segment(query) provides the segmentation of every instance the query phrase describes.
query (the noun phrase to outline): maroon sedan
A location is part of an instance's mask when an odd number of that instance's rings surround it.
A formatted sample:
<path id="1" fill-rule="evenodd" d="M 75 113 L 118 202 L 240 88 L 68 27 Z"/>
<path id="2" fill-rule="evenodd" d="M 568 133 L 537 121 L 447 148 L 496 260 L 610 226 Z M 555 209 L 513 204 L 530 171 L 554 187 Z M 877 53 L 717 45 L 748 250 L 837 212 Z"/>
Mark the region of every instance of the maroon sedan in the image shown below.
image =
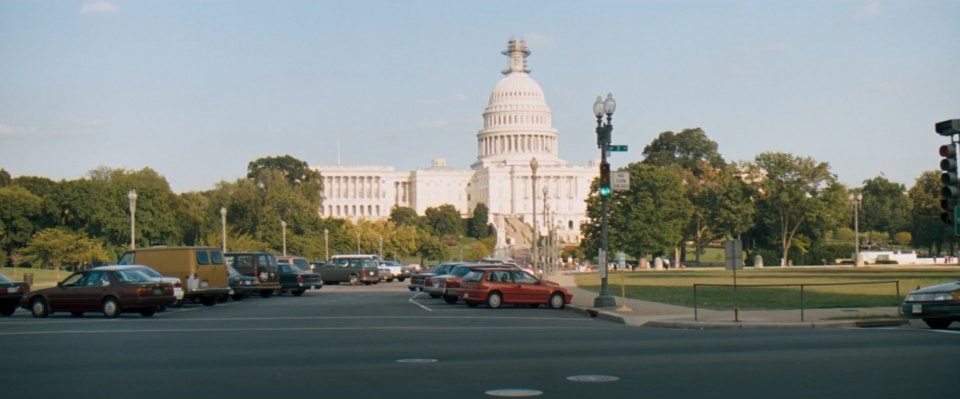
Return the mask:
<path id="1" fill-rule="evenodd" d="M 460 297 L 471 307 L 475 307 L 484 302 L 491 308 L 499 308 L 503 303 L 524 304 L 536 307 L 543 303 L 555 309 L 561 309 L 572 300 L 572 294 L 564 288 L 555 283 L 541 280 L 524 271 L 510 268 L 484 268 L 471 271 L 462 278 L 460 284 Z"/>
<path id="2" fill-rule="evenodd" d="M 106 317 L 117 317 L 122 312 L 138 312 L 145 317 L 153 316 L 157 308 L 172 304 L 176 300 L 172 285 L 156 281 L 141 272 L 118 266 L 110 266 L 74 273 L 54 287 L 30 292 L 21 301 L 21 306 L 30 311 L 34 317 L 45 317 L 57 311 L 67 311 L 78 318 L 88 311 L 102 312 Z"/>

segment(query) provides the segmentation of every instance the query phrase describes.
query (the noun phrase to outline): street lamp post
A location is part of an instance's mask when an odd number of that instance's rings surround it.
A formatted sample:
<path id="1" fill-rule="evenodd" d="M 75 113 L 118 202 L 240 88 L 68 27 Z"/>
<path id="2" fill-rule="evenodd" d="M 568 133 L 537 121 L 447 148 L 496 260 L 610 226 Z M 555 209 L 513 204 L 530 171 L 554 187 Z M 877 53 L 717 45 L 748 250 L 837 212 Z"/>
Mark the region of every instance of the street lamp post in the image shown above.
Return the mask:
<path id="1" fill-rule="evenodd" d="M 227 211 L 225 207 L 221 207 L 220 210 L 222 230 L 221 232 L 222 238 L 222 253 L 226 253 L 226 217 Z"/>
<path id="2" fill-rule="evenodd" d="M 324 228 L 325 251 L 325 261 L 329 261 L 329 232 L 328 228 Z"/>
<path id="3" fill-rule="evenodd" d="M 137 194 L 135 190 L 131 189 L 128 193 L 129 206 L 130 214 L 130 248 L 131 250 L 135 249 L 135 220 L 136 206 Z"/>
<path id="4" fill-rule="evenodd" d="M 379 236 L 379 250 L 378 254 L 382 259 L 383 255 L 383 237 L 381 236 Z"/>
<path id="5" fill-rule="evenodd" d="M 539 164 L 535 157 L 531 159 L 530 164 L 529 164 L 532 171 L 532 179 L 531 183 L 532 195 L 532 248 L 531 261 L 534 271 L 537 271 L 538 250 L 537 245 L 537 233 L 536 196 L 537 191 L 536 188 L 536 174 Z"/>
<path id="6" fill-rule="evenodd" d="M 285 221 L 281 220 L 282 234 L 282 248 L 283 256 L 287 256 L 286 245 L 286 228 L 287 224 Z"/>
<path id="7" fill-rule="evenodd" d="M 360 254 L 360 232 L 358 229 L 357 234 L 357 254 Z"/>
<path id="8" fill-rule="evenodd" d="M 598 96 L 593 106 L 593 111 L 597 121 L 597 144 L 601 151 L 601 168 L 607 167 L 607 157 L 613 129 L 612 122 L 612 116 L 617 104 L 609 92 L 605 101 Z M 594 307 L 616 307 L 616 300 L 608 291 L 608 266 L 607 262 L 608 246 L 608 201 L 606 196 L 601 194 L 601 254 L 600 259 L 601 287 L 599 295 L 594 299 Z M 602 119 L 606 114 L 606 124 Z"/>
<path id="9" fill-rule="evenodd" d="M 859 193 L 852 193 L 848 196 L 854 209 L 855 223 L 855 251 L 854 266 L 862 266 L 860 257 L 859 224 L 859 209 L 862 202 L 862 194 L 858 192 Z"/>

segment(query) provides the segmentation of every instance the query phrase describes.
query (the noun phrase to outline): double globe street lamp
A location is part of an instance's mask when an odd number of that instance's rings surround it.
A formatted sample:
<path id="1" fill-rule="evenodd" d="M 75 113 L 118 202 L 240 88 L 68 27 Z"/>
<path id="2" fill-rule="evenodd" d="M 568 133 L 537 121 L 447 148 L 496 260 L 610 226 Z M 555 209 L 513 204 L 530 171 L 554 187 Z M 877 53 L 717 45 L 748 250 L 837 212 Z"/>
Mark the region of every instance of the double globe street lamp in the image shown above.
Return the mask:
<path id="1" fill-rule="evenodd" d="M 605 101 L 599 95 L 593 106 L 593 111 L 597 121 L 596 133 L 597 137 L 597 144 L 601 151 L 600 177 L 601 221 L 601 237 L 600 260 L 599 264 L 601 277 L 601 287 L 599 295 L 594 299 L 594 308 L 616 307 L 616 299 L 608 292 L 608 268 L 607 264 L 608 252 L 608 198 L 611 194 L 609 183 L 609 171 L 610 167 L 607 161 L 607 155 L 611 141 L 613 127 L 612 122 L 612 116 L 616 108 L 616 102 L 609 92 Z M 606 115 L 605 124 L 602 118 Z"/>
<path id="2" fill-rule="evenodd" d="M 137 194 L 135 190 L 131 189 L 128 193 L 127 197 L 129 201 L 130 219 L 130 248 L 131 250 L 135 249 L 135 218 L 136 208 Z"/>

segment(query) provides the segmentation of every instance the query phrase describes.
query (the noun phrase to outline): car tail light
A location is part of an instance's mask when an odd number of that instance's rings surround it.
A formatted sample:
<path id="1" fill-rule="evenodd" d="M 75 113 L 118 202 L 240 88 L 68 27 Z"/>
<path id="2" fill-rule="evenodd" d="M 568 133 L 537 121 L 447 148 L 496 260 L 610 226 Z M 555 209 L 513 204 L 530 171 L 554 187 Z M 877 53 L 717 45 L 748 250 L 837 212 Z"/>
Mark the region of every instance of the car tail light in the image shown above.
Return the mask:
<path id="1" fill-rule="evenodd" d="M 150 295 L 153 293 L 153 289 L 150 287 L 138 287 L 136 291 L 138 296 L 141 296 Z"/>
<path id="2" fill-rule="evenodd" d="M 172 295 L 174 294 L 174 290 L 172 286 L 165 286 L 164 289 L 164 294 L 167 295 Z"/>
<path id="3" fill-rule="evenodd" d="M 0 287 L 0 294 L 7 294 L 8 290 L 8 288 L 6 287 Z"/>
<path id="4" fill-rule="evenodd" d="M 298 284 L 302 284 L 303 283 L 303 279 L 302 276 L 298 275 L 296 279 L 296 280 Z"/>
<path id="5" fill-rule="evenodd" d="M 180 281 L 176 281 L 173 285 L 174 288 L 182 288 L 182 285 Z"/>

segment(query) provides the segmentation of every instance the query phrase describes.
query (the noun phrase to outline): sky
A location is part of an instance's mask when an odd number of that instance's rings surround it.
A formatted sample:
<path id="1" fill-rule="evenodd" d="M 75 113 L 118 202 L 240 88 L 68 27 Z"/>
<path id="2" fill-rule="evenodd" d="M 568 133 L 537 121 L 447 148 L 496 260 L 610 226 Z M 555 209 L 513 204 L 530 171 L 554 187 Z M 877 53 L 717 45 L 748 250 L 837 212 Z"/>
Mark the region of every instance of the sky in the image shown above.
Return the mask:
<path id="1" fill-rule="evenodd" d="M 938 169 L 938 147 L 950 140 L 934 133 L 934 123 L 960 116 L 960 0 L 658 1 L 443 1 L 439 0 L 259 1 L 195 0 L 132 1 L 0 0 L 0 166 L 12 175 L 74 180 L 101 166 L 137 170 L 148 167 L 165 176 L 175 192 L 202 191 L 245 176 L 247 163 L 260 157 L 290 155 L 314 165 L 387 165 L 401 172 L 428 167 L 432 159 L 446 159 L 449 167 L 466 170 L 477 157 L 476 137 L 490 94 L 508 63 L 501 53 L 512 36 L 524 38 L 532 52 L 527 63 L 551 107 L 562 159 L 580 166 L 597 157 L 592 106 L 597 96 L 612 93 L 618 104 L 614 119 L 613 143 L 630 146 L 610 159 L 614 169 L 642 159 L 642 149 L 662 132 L 701 127 L 727 162 L 751 161 L 762 152 L 784 152 L 829 163 L 840 182 L 854 188 L 879 175 L 910 188 L 923 171 Z"/>

